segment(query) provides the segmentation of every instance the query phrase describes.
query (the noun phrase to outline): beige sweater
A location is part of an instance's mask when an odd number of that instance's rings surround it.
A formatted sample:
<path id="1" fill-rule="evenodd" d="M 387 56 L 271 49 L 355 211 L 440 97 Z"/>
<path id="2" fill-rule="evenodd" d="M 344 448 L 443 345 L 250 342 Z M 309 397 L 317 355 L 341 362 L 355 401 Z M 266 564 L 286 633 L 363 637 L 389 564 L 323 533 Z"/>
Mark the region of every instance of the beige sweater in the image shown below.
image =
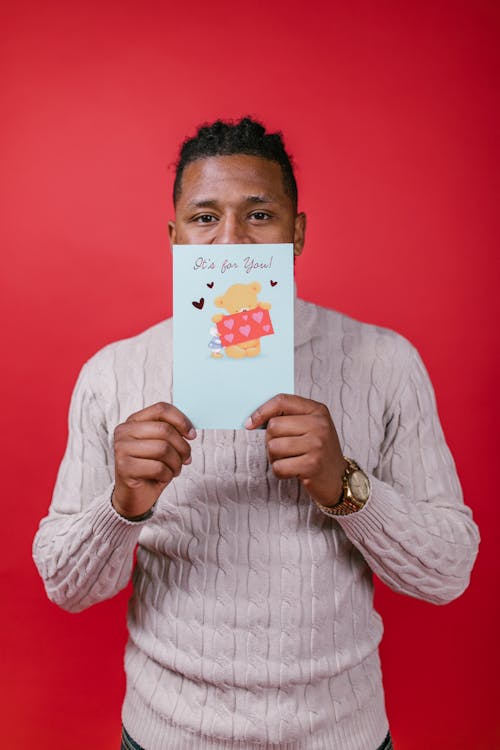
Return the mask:
<path id="1" fill-rule="evenodd" d="M 375 750 L 388 730 L 377 646 L 382 636 L 382 620 L 372 607 L 372 570 L 394 590 L 437 603 L 445 603 L 464 592 L 477 550 L 478 531 L 463 500 L 452 459 L 444 440 L 429 379 L 416 350 L 400 336 L 297 299 L 296 304 L 296 393 L 329 405 L 345 456 L 353 457 L 371 476 L 372 494 L 363 511 L 335 520 L 319 511 L 297 480 L 277 481 L 266 460 L 263 431 L 202 431 L 193 444 L 193 461 L 164 491 L 150 521 L 130 523 L 116 513 L 110 503 L 113 480 L 113 429 L 132 413 L 154 402 L 171 399 L 171 320 L 161 323 L 138 336 L 106 347 L 84 366 L 73 395 L 68 446 L 60 470 L 49 515 L 42 522 L 34 543 L 34 557 L 50 598 L 68 611 L 79 611 L 113 595 L 127 585 L 132 569 L 134 548 L 138 545 L 128 620 L 130 636 L 126 651 L 127 689 L 122 718 L 130 734 L 147 750 L 284 748 L 302 750 Z"/>

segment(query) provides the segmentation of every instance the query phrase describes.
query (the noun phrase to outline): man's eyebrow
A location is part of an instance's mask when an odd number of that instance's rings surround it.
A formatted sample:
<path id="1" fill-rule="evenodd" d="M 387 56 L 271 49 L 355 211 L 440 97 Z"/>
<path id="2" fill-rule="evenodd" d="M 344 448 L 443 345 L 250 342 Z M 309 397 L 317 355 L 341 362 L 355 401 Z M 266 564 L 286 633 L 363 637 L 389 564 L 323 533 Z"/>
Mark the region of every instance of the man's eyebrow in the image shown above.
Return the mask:
<path id="1" fill-rule="evenodd" d="M 270 195 L 261 194 L 259 195 L 251 195 L 246 198 L 246 203 L 254 203 L 258 204 L 265 203 L 270 203 L 274 202 L 274 198 Z"/>
<path id="2" fill-rule="evenodd" d="M 217 208 L 220 202 L 216 199 L 202 198 L 195 200 L 189 201 L 188 206 L 190 208 Z M 275 199 L 270 195 L 261 194 L 259 195 L 250 195 L 245 197 L 243 202 L 250 204 L 267 204 L 275 202 Z"/>
<path id="3" fill-rule="evenodd" d="M 213 199 L 205 199 L 201 198 L 203 199 L 189 201 L 188 206 L 191 208 L 215 208 L 218 204 L 217 200 Z"/>

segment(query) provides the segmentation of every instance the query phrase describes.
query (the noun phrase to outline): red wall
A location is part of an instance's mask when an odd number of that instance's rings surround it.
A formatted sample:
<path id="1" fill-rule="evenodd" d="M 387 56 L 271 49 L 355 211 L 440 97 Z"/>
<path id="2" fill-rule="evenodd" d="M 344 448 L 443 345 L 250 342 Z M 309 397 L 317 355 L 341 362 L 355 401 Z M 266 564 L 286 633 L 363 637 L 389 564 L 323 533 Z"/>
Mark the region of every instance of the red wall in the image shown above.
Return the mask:
<path id="1" fill-rule="evenodd" d="M 299 292 L 306 298 L 399 330 L 414 342 L 423 354 L 437 391 L 440 413 L 468 499 L 482 530 L 483 542 L 470 588 L 460 600 L 442 609 L 377 589 L 377 604 L 386 622 L 383 658 L 389 715 L 398 749 L 493 750 L 500 747 L 498 672 L 498 488 L 497 468 L 498 294 L 500 78 L 499 74 L 500 8 L 496 0 L 364 0 L 299 3 L 292 0 L 246 4 L 217 0 L 210 3 L 59 2 L 19 0 L 0 6 L 1 73 L 0 208 L 2 359 L 2 591 L 0 708 L 2 747 L 72 750 L 117 748 L 123 687 L 122 663 L 126 594 L 79 615 L 68 615 L 47 602 L 30 557 L 32 536 L 47 507 L 65 440 L 67 401 L 82 361 L 109 341 L 135 333 L 170 313 L 171 276 L 167 237 L 173 162 L 179 141 L 202 121 L 251 113 L 273 128 L 282 128 L 297 163 L 301 208 L 308 212 L 309 230 L 305 252 L 297 266 Z"/>

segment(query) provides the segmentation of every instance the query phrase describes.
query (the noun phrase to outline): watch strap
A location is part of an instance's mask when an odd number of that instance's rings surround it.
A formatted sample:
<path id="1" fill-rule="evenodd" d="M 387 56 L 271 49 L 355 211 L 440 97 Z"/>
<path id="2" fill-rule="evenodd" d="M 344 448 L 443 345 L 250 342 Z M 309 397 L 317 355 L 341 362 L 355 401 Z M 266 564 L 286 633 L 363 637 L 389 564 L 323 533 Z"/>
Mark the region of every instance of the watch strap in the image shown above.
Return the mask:
<path id="1" fill-rule="evenodd" d="M 349 481 L 350 476 L 356 471 L 360 471 L 366 478 L 371 489 L 369 479 L 359 466 L 356 461 L 348 457 L 344 457 L 347 463 L 342 479 L 342 483 L 343 489 L 342 494 L 338 502 L 332 506 L 325 506 L 316 501 L 314 502 L 322 512 L 330 516 L 340 516 L 349 515 L 362 509 L 368 500 L 370 495 L 364 500 L 356 498 L 353 494 L 350 488 Z"/>

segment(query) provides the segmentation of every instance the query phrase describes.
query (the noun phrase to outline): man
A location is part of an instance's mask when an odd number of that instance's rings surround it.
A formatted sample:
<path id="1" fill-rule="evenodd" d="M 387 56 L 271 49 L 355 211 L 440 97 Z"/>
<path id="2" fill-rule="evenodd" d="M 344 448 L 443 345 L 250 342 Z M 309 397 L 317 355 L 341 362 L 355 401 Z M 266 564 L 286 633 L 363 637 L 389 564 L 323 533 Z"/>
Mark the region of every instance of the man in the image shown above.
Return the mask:
<path id="1" fill-rule="evenodd" d="M 385 710 L 378 652 L 383 626 L 372 606 L 372 570 L 394 590 L 441 604 L 459 596 L 467 586 L 478 543 L 478 532 L 463 501 L 456 473 L 439 424 L 431 385 L 417 352 L 401 336 L 296 299 L 295 350 L 296 395 L 278 394 L 249 416 L 245 430 L 197 432 L 188 417 L 171 404 L 171 320 L 159 324 L 139 336 L 106 347 L 84 366 L 73 395 L 68 446 L 59 474 L 50 511 L 35 537 L 34 556 L 50 598 L 72 612 L 114 595 L 127 584 L 138 544 L 125 664 L 127 676 L 122 747 L 149 750 L 243 748 L 370 750 L 392 747 Z M 174 187 L 175 221 L 170 223 L 171 243 L 293 243 L 297 257 L 304 246 L 305 214 L 297 212 L 297 191 L 292 167 L 280 137 L 247 118 L 235 124 L 218 122 L 202 128 L 182 146 Z"/>

